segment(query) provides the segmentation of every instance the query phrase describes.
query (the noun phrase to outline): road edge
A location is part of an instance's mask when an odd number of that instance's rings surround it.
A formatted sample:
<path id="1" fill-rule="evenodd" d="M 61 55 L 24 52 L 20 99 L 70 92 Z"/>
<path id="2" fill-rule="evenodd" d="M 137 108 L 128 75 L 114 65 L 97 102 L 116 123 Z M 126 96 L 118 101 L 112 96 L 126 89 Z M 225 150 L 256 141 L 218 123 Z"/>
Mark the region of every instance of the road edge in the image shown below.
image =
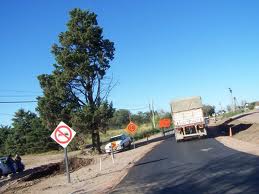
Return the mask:
<path id="1" fill-rule="evenodd" d="M 140 160 L 149 153 L 157 146 L 163 142 L 165 140 L 160 140 L 162 141 L 154 142 L 154 144 L 148 151 L 144 153 L 140 156 L 139 157 L 134 159 L 124 170 L 124 171 L 117 179 L 111 187 L 107 188 L 101 192 L 105 193 L 110 193 L 114 191 L 114 190 L 127 175 L 129 171 L 130 171 L 133 166 L 134 168 L 135 163 L 139 161 Z"/>
<path id="2" fill-rule="evenodd" d="M 255 144 L 254 144 L 237 139 L 233 138 L 234 137 L 224 136 L 220 136 L 215 138 L 215 140 L 216 140 L 225 146 L 238 151 L 250 154 L 257 156 L 259 156 L 259 145 Z"/>

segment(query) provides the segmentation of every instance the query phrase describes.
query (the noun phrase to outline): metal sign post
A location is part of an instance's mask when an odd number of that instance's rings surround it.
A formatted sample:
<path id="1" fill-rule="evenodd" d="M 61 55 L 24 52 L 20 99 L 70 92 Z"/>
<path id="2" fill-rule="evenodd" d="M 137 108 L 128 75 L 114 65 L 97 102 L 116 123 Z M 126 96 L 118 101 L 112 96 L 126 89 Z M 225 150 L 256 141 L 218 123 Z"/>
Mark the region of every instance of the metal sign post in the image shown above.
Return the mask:
<path id="1" fill-rule="evenodd" d="M 66 173 L 68 181 L 68 183 L 71 183 L 70 176 L 70 174 L 68 164 L 68 159 L 67 152 L 67 148 L 64 148 L 65 158 L 65 159 Z"/>
<path id="2" fill-rule="evenodd" d="M 102 158 L 100 156 L 100 165 L 99 168 L 101 172 L 102 170 Z"/>
<path id="3" fill-rule="evenodd" d="M 111 154 L 113 165 L 114 163 L 114 156 L 113 147 L 111 145 Z"/>
<path id="4" fill-rule="evenodd" d="M 134 148 L 135 150 L 135 140 L 133 135 L 133 140 Z"/>
<path id="5" fill-rule="evenodd" d="M 70 174 L 68 164 L 67 147 L 68 145 L 72 140 L 76 134 L 76 132 L 71 128 L 63 122 L 61 121 L 57 127 L 53 132 L 50 137 L 60 145 L 64 148 L 64 159 L 66 171 L 67 179 L 68 179 L 68 183 L 71 183 L 70 176 Z"/>

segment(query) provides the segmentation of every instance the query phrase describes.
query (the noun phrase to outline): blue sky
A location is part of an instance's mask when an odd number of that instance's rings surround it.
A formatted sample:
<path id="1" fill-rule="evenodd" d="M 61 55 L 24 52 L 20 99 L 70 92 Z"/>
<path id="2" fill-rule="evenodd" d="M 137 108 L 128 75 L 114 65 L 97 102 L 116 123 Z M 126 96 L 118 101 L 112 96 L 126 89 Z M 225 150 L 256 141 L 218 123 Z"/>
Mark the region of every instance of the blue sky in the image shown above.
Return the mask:
<path id="1" fill-rule="evenodd" d="M 41 90 L 37 78 L 39 74 L 52 72 L 52 65 L 55 61 L 50 51 L 51 45 L 57 42 L 58 33 L 66 30 L 66 24 L 69 10 L 77 7 L 95 12 L 98 16 L 98 22 L 104 29 L 104 36 L 115 42 L 116 53 L 109 72 L 119 84 L 113 90 L 109 96 L 116 108 L 131 108 L 146 107 L 152 99 L 157 110 L 163 109 L 169 111 L 169 103 L 172 99 L 189 96 L 202 96 L 204 103 L 219 106 L 220 101 L 224 107 L 230 103 L 229 87 L 233 88 L 233 94 L 239 102 L 243 100 L 250 101 L 258 100 L 259 94 L 258 86 L 259 80 L 259 12 L 259 1 L 217 0 L 177 0 L 164 1 L 132 0 L 119 1 L 115 0 L 102 0 L 63 1 L 59 0 L 31 1 L 26 0 L 20 1 L 7 1 L 1 1 L 0 12 L 0 20 L 1 24 L 0 37 L 1 41 L 0 50 L 1 55 L 0 60 L 1 69 L 0 84 L 0 101 L 34 100 L 37 95 L 41 95 Z M 37 103 L 30 104 L 0 104 L 0 124 L 11 124 L 12 115 L 17 109 L 22 108 L 34 111 Z"/>

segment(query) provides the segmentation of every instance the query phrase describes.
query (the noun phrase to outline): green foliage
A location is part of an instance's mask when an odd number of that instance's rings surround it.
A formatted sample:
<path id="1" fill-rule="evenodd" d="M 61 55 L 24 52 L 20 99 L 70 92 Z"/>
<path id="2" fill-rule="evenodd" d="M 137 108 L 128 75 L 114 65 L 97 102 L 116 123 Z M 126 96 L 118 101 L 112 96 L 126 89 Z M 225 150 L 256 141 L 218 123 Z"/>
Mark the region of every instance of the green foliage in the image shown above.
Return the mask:
<path id="1" fill-rule="evenodd" d="M 171 113 L 169 112 L 163 112 L 165 113 L 161 114 L 160 119 L 162 119 L 166 118 L 171 119 L 172 117 Z"/>
<path id="2" fill-rule="evenodd" d="M 232 117 L 239 114 L 244 113 L 244 111 L 245 110 L 241 109 L 234 112 L 231 112 L 225 113 L 221 116 L 224 118 L 227 118 Z"/>
<path id="3" fill-rule="evenodd" d="M 150 129 L 145 131 L 141 131 L 137 133 L 134 137 L 135 140 L 143 139 L 144 138 L 148 136 L 148 137 L 155 134 L 160 133 L 161 133 L 161 130 L 156 128 L 152 129 Z"/>
<path id="4" fill-rule="evenodd" d="M 248 108 L 249 110 L 253 110 L 255 108 L 256 102 L 253 102 L 248 104 Z"/>
<path id="5" fill-rule="evenodd" d="M 129 110 L 121 109 L 119 109 L 114 112 L 113 116 L 110 121 L 110 128 L 114 128 L 118 129 L 125 128 L 126 126 L 129 122 L 129 115 L 131 114 Z"/>
<path id="6" fill-rule="evenodd" d="M 42 119 L 45 125 L 50 129 L 54 130 L 55 128 L 61 120 L 68 124 L 72 124 L 69 122 L 71 118 L 71 113 L 75 108 L 76 110 L 77 105 L 76 101 L 70 96 L 68 91 L 63 90 L 63 88 L 58 87 L 57 82 L 57 77 L 54 75 L 48 75 L 44 74 L 39 76 L 38 77 L 42 90 L 43 88 L 44 96 L 42 97 L 38 97 L 38 106 L 37 110 L 40 114 L 40 116 Z M 74 103 L 69 103 L 73 99 Z"/>
<path id="7" fill-rule="evenodd" d="M 5 148 L 5 143 L 8 136 L 11 132 L 11 127 L 9 126 L 0 126 L 0 155 L 4 155 L 8 153 L 6 152 Z"/>
<path id="8" fill-rule="evenodd" d="M 150 112 L 139 112 L 136 114 L 134 114 L 131 116 L 131 120 L 135 122 L 135 123 L 139 125 L 147 123 L 150 123 L 151 121 L 151 116 Z"/>
<path id="9" fill-rule="evenodd" d="M 13 120 L 13 128 L 7 127 L 2 127 L 1 130 L 3 132 L 0 137 L 2 142 L 1 149 L 1 154 L 7 154 L 11 153 L 13 155 L 16 153 L 22 154 L 35 153 L 45 152 L 50 150 L 57 149 L 56 145 L 50 137 L 50 131 L 45 128 L 42 123 L 40 119 L 36 114 L 26 110 L 20 109 L 15 113 Z"/>
<path id="10" fill-rule="evenodd" d="M 38 110 L 42 119 L 48 127 L 53 129 L 61 120 L 71 126 L 72 125 L 74 129 L 83 134 L 91 134 L 93 148 L 100 152 L 100 141 L 99 132 L 105 132 L 108 127 L 108 123 L 113 114 L 112 104 L 107 102 L 107 97 L 111 89 L 111 83 L 107 84 L 106 74 L 110 66 L 110 62 L 113 58 L 115 49 L 114 43 L 103 37 L 103 30 L 98 24 L 96 14 L 88 11 L 84 11 L 80 9 L 73 9 L 70 13 L 70 19 L 67 24 L 67 31 L 59 33 L 59 44 L 52 45 L 52 52 L 55 58 L 54 71 L 49 75 L 39 75 L 40 86 L 43 90 L 44 96 L 38 98 Z"/>
<path id="11" fill-rule="evenodd" d="M 215 106 L 208 105 L 204 105 L 202 109 L 203 109 L 204 116 L 209 117 L 207 116 L 212 116 L 215 112 Z"/>
<path id="12" fill-rule="evenodd" d="M 109 123 L 110 128 L 117 129 L 121 129 L 126 127 L 130 120 L 139 125 L 140 125 L 152 122 L 151 121 L 150 114 L 150 112 L 141 112 L 141 111 L 136 114 L 132 114 L 129 110 L 123 109 L 119 109 L 115 111 L 111 120 L 110 121 L 110 125 Z"/>

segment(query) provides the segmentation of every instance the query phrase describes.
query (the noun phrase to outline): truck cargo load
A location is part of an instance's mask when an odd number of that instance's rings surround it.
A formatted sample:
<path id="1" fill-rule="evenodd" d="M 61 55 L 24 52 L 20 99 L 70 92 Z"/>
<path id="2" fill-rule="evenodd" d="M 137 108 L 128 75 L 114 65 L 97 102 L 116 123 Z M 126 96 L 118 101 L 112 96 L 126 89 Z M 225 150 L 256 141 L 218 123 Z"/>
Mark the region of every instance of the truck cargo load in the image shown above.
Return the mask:
<path id="1" fill-rule="evenodd" d="M 184 140 L 185 139 L 195 137 L 199 137 L 206 136 L 207 134 L 205 123 L 205 121 L 202 108 L 203 107 L 201 97 L 196 96 L 198 97 L 191 97 L 178 100 L 175 100 L 171 102 L 171 107 L 172 119 L 174 124 L 176 141 Z"/>

